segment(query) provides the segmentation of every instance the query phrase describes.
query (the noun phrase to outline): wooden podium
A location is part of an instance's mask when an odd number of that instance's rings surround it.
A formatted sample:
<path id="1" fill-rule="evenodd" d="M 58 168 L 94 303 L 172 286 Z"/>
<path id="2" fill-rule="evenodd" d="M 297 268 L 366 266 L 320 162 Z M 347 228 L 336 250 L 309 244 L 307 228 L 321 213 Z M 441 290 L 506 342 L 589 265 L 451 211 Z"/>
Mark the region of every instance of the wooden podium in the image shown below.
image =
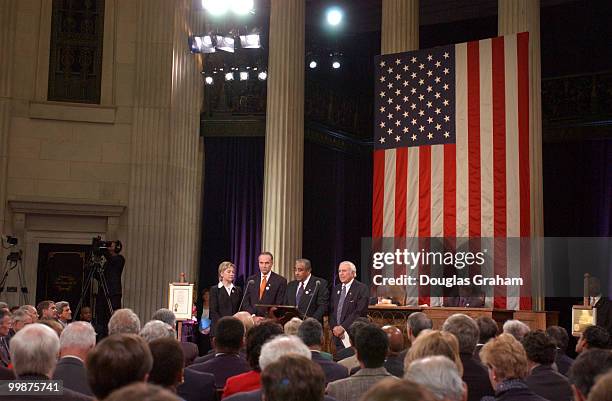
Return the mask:
<path id="1" fill-rule="evenodd" d="M 276 320 L 279 324 L 283 325 L 294 317 L 297 317 L 303 320 L 303 317 L 296 306 L 280 305 L 256 304 L 255 307 L 260 307 L 267 308 L 268 313 L 267 314 L 269 319 Z"/>

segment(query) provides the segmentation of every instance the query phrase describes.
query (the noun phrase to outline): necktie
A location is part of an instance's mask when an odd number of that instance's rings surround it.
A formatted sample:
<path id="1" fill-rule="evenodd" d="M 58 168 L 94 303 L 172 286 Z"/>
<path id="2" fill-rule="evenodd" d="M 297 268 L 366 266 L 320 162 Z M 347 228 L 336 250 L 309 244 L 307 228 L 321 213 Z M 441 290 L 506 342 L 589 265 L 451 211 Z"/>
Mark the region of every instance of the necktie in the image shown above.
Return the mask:
<path id="1" fill-rule="evenodd" d="M 263 297 L 267 283 L 267 279 L 265 278 L 268 276 L 263 276 L 260 284 L 259 295 L 259 297 L 260 301 Z"/>
<path id="2" fill-rule="evenodd" d="M 344 302 L 346 297 L 346 287 L 343 283 L 337 310 L 337 314 L 336 319 L 337 324 L 340 324 L 341 320 L 343 305 Z"/>
<path id="3" fill-rule="evenodd" d="M 304 292 L 304 286 L 303 282 L 300 282 L 300 285 L 297 292 L 296 297 L 296 305 L 299 305 L 300 300 Z"/>

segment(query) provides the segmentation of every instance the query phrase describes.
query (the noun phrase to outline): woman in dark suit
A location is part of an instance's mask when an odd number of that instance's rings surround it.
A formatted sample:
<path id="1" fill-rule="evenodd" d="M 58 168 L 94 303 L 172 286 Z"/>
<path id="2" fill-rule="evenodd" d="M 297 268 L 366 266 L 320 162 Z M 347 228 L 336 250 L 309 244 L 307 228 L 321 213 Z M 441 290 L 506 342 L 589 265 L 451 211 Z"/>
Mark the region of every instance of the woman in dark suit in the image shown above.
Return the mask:
<path id="1" fill-rule="evenodd" d="M 242 296 L 242 290 L 233 284 L 235 278 L 236 270 L 235 266 L 232 262 L 225 261 L 220 264 L 218 269 L 219 277 L 219 283 L 210 288 L 210 318 L 212 322 L 212 335 L 214 338 L 216 322 L 224 316 L 231 316 L 238 312 Z"/>

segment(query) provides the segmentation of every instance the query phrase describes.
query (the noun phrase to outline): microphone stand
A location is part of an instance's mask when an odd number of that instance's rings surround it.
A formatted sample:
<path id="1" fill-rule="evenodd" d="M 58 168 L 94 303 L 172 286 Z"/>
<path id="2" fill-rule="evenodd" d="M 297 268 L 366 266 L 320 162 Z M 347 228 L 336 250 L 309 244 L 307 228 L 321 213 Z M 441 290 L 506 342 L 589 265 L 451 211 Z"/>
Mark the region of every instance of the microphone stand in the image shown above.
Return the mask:
<path id="1" fill-rule="evenodd" d="M 320 285 L 320 280 L 317 280 L 315 284 L 315 288 L 313 291 L 312 297 L 311 298 L 307 306 L 307 308 L 304 314 L 304 320 L 307 316 L 307 312 L 308 314 L 309 309 L 314 298 L 317 293 L 319 285 Z"/>
<path id="2" fill-rule="evenodd" d="M 249 280 L 246 285 L 242 300 L 241 301 L 238 311 L 241 311 L 243 303 L 246 297 L 248 289 L 251 284 L 254 284 L 254 280 Z"/>

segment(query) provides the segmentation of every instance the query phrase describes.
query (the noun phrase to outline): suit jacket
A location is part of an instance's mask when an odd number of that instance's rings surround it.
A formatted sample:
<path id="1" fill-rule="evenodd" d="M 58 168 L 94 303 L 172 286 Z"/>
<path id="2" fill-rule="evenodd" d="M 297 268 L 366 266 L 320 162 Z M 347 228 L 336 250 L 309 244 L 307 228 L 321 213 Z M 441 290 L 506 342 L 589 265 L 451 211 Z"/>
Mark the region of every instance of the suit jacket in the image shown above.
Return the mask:
<path id="1" fill-rule="evenodd" d="M 342 310 L 342 314 L 338 322 L 336 315 L 337 313 L 339 300 L 341 295 L 342 285 L 341 283 L 334 287 L 331 297 L 331 308 L 329 318 L 329 324 L 330 328 L 340 325 L 346 330 L 348 329 L 356 318 L 363 316 L 363 317 L 367 316 L 369 297 L 369 290 L 366 285 L 354 279 L 344 301 Z"/>
<path id="2" fill-rule="evenodd" d="M 598 302 L 594 306 L 597 310 L 597 320 L 596 324 L 606 329 L 612 337 L 612 301 L 610 301 L 606 295 L 602 295 Z"/>
<path id="3" fill-rule="evenodd" d="M 262 390 L 261 389 L 253 391 L 240 393 L 239 393 L 223 399 L 223 401 L 262 401 Z M 337 401 L 337 400 L 327 395 L 324 396 L 324 401 Z"/>
<path id="4" fill-rule="evenodd" d="M 460 358 L 463 365 L 463 374 L 462 378 L 468 387 L 468 401 L 480 401 L 483 396 L 494 396 L 494 390 L 491 385 L 486 367 L 476 360 L 473 356 L 473 354 L 467 353 L 461 353 Z"/>
<path id="5" fill-rule="evenodd" d="M 258 316 L 268 317 L 268 309 L 262 307 L 256 308 L 255 304 L 281 305 L 284 303 L 287 286 L 287 280 L 283 277 L 271 271 L 262 299 L 259 298 L 259 292 L 261 280 L 261 272 L 251 276 L 247 280 L 247 284 L 250 280 L 254 280 L 253 284 L 248 286 L 245 293 L 245 297 L 242 309 Z"/>
<path id="6" fill-rule="evenodd" d="M 61 357 L 57 363 L 53 378 L 55 380 L 63 380 L 64 387 L 69 389 L 89 396 L 94 396 L 88 383 L 86 369 L 82 361 L 77 358 L 71 357 Z"/>
<path id="7" fill-rule="evenodd" d="M 349 347 L 347 348 L 343 348 L 339 350 L 338 349 L 336 353 L 334 356 L 334 361 L 338 361 L 337 362 L 355 355 L 355 351 L 353 347 Z"/>
<path id="8" fill-rule="evenodd" d="M 184 358 L 184 363 L 185 367 L 186 367 L 192 364 L 198 355 L 199 352 L 197 344 L 190 342 L 185 342 L 181 341 L 180 344 L 183 352 Z"/>
<path id="9" fill-rule="evenodd" d="M 570 369 L 574 361 L 573 359 L 568 356 L 562 351 L 558 348 L 556 354 L 555 359 L 555 363 L 557 366 L 558 372 L 565 376 L 568 376 L 569 369 Z"/>
<path id="10" fill-rule="evenodd" d="M 325 382 L 326 386 L 329 382 L 331 382 L 349 377 L 348 376 L 347 369 L 343 366 L 337 363 L 323 357 L 319 352 L 315 351 L 311 351 L 312 361 L 320 365 L 325 375 Z"/>
<path id="11" fill-rule="evenodd" d="M 9 368 L 2 366 L 0 366 L 0 380 L 13 380 L 15 379 L 15 375 L 13 370 Z"/>
<path id="12" fill-rule="evenodd" d="M 63 395 L 31 395 L 14 397 L 20 401 L 54 401 L 52 400 L 61 401 L 94 401 L 94 398 L 82 394 L 71 390 L 64 387 Z M 43 375 L 24 375 L 17 378 L 20 380 L 49 380 L 49 378 Z"/>
<path id="13" fill-rule="evenodd" d="M 573 397 L 572 389 L 567 378 L 553 369 L 550 365 L 539 365 L 532 369 L 531 373 L 525 380 L 529 388 L 535 393 L 547 399 L 557 401 L 571 401 Z"/>
<path id="14" fill-rule="evenodd" d="M 104 265 L 103 274 L 107 283 L 109 294 L 109 296 L 122 294 L 122 286 L 121 281 L 122 273 L 125 263 L 125 258 L 121 255 L 111 255 L 109 251 L 105 251 L 104 254 L 106 261 Z"/>
<path id="15" fill-rule="evenodd" d="M 177 387 L 177 394 L 186 401 L 216 401 L 215 380 L 215 375 L 208 373 L 199 372 L 189 369 L 184 369 L 184 382 Z"/>
<path id="16" fill-rule="evenodd" d="M 210 313 L 212 335 L 214 336 L 216 323 L 220 319 L 225 316 L 233 316 L 238 310 L 242 297 L 242 291 L 239 287 L 235 286 L 232 288 L 231 295 L 229 295 L 224 287 L 219 288 L 217 284 L 214 286 L 210 287 Z"/>
<path id="17" fill-rule="evenodd" d="M 498 385 L 494 396 L 487 396 L 482 398 L 481 401 L 549 401 L 536 394 L 531 390 L 529 388 L 523 380 L 510 380 Z M 512 382 L 512 385 L 507 385 Z M 553 401 L 557 400 L 549 400 Z"/>
<path id="18" fill-rule="evenodd" d="M 328 284 L 326 280 L 311 275 L 309 279 L 306 287 L 298 305 L 297 304 L 298 310 L 303 317 L 312 317 L 323 323 L 323 317 L 328 309 L 329 297 Z M 287 305 L 296 306 L 296 296 L 300 283 L 298 280 L 294 280 L 288 283 L 284 304 Z M 316 282 L 320 280 L 320 284 L 317 289 Z M 310 308 L 308 306 L 310 302 Z"/>
<path id="19" fill-rule="evenodd" d="M 384 365 L 385 368 L 388 372 L 397 377 L 402 378 L 404 374 L 404 358 L 399 354 L 395 355 L 389 355 L 386 359 Z"/>
<path id="20" fill-rule="evenodd" d="M 347 378 L 331 382 L 327 386 L 326 393 L 339 401 L 352 401 L 357 400 L 366 392 L 380 380 L 391 377 L 397 379 L 384 369 L 384 367 L 378 368 L 365 368 L 360 370 L 352 376 Z"/>
<path id="21" fill-rule="evenodd" d="M 192 365 L 185 369 L 186 370 L 190 369 L 199 372 L 209 373 L 215 375 L 215 386 L 218 390 L 224 388 L 227 378 L 246 372 L 251 369 L 245 359 L 241 358 L 238 354 L 217 354 L 214 358 L 209 360 L 206 362 Z"/>

